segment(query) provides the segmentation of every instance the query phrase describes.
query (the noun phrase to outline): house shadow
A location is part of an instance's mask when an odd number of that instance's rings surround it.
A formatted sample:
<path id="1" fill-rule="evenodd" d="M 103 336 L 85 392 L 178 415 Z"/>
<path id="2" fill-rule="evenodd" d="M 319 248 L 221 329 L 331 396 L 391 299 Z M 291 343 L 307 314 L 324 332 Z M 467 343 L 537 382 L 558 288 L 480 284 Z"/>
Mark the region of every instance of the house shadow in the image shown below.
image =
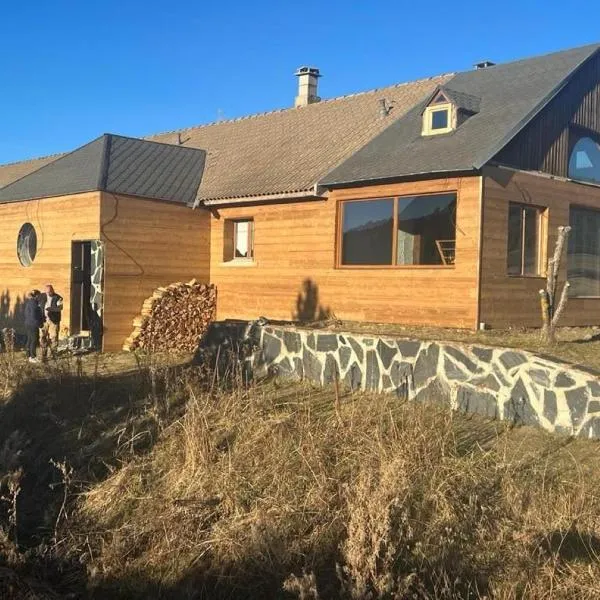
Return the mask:
<path id="1" fill-rule="evenodd" d="M 12 329 L 17 332 L 16 340 L 18 344 L 24 341 L 23 329 L 24 325 L 24 300 L 18 295 L 13 304 L 11 301 L 11 295 L 9 290 L 4 290 L 0 295 L 0 349 L 4 349 L 4 344 L 2 332 L 3 329 Z"/>
<path id="2" fill-rule="evenodd" d="M 275 598 L 279 600 L 298 600 L 299 594 L 285 591 L 284 584 L 290 573 L 283 564 L 279 564 L 276 557 L 272 557 L 273 561 L 271 573 L 257 572 L 257 563 L 242 559 L 231 565 L 232 573 L 227 574 L 204 571 L 200 567 L 190 569 L 178 580 L 168 585 L 156 580 L 140 577 L 106 579 L 93 590 L 91 597 L 98 600 L 109 598 L 116 600 L 254 600 L 260 598 Z M 341 593 L 341 587 L 336 570 L 336 565 L 341 559 L 337 552 L 325 558 L 321 564 L 313 564 L 311 571 L 315 575 L 314 588 L 317 595 L 309 597 L 334 599 L 344 597 Z M 298 574 L 302 574 L 302 569 L 298 568 Z"/>
<path id="3" fill-rule="evenodd" d="M 567 562 L 581 562 L 587 564 L 596 564 L 600 559 L 600 538 L 593 534 L 579 531 L 574 528 L 567 530 L 550 532 L 538 539 L 534 545 L 534 550 L 540 550 L 547 554 L 555 557 Z"/>
<path id="4" fill-rule="evenodd" d="M 18 577 L 40 580 L 63 597 L 87 598 L 87 575 L 84 564 L 50 550 L 58 524 L 71 509 L 69 504 L 90 486 L 105 479 L 125 462 L 150 451 L 158 439 L 164 423 L 178 418 L 184 413 L 185 401 L 183 397 L 177 398 L 171 392 L 187 365 L 151 369 L 143 364 L 125 373 L 99 375 L 93 364 L 82 366 L 81 359 L 68 357 L 57 361 L 37 373 L 35 377 L 25 377 L 8 399 L 0 400 L 0 496 L 6 496 L 10 474 L 21 472 L 16 507 L 16 527 L 11 520 L 9 503 L 0 501 L 0 525 L 25 554 L 16 566 Z M 66 495 L 61 465 L 70 470 L 67 506 L 63 505 Z M 0 568 L 8 560 L 0 538 Z"/>
<path id="5" fill-rule="evenodd" d="M 296 310 L 293 314 L 293 320 L 302 323 L 309 323 L 328 320 L 332 315 L 331 309 L 320 304 L 319 299 L 319 290 L 318 285 L 309 278 L 303 281 L 301 292 L 297 294 L 296 306 Z"/>

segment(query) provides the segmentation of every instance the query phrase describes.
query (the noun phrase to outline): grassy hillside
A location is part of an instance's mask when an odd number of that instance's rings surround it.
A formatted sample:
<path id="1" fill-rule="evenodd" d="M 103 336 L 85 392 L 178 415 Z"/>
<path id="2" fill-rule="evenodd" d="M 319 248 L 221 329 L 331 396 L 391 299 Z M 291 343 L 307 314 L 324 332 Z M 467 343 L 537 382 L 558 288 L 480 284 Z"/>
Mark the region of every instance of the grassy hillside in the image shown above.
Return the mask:
<path id="1" fill-rule="evenodd" d="M 218 381 L 201 369 L 147 361 L 125 367 L 119 357 L 112 366 L 89 362 L 55 365 L 44 370 L 19 372 L 17 387 L 0 408 L 0 470 L 1 486 L 0 595 L 10 587 L 23 598 L 232 598 L 441 598 L 600 598 L 600 444 L 555 437 L 531 428 L 515 428 L 457 414 L 434 404 L 402 403 L 392 397 L 345 393 L 277 380 L 246 387 L 235 380 Z"/>

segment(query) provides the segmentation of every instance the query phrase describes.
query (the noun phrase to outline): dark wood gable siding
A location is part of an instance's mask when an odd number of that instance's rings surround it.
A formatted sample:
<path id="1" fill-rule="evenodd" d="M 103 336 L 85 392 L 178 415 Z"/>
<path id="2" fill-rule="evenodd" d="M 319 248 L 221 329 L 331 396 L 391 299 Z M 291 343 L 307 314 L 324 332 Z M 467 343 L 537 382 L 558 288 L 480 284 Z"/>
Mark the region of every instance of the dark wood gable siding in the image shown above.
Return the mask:
<path id="1" fill-rule="evenodd" d="M 566 177 L 570 152 L 569 131 L 570 126 L 575 125 L 589 129 L 600 134 L 600 54 L 596 53 L 575 74 L 565 87 L 532 122 L 507 145 L 495 158 L 496 162 L 526 170 L 540 171 L 555 175 Z"/>

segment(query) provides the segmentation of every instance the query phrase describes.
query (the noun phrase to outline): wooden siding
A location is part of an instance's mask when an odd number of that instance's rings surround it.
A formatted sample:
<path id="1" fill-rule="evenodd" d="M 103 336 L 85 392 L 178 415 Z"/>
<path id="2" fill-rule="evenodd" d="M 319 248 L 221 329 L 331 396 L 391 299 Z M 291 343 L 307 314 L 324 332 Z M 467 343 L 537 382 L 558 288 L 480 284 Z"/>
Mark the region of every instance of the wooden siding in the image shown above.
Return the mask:
<path id="1" fill-rule="evenodd" d="M 124 341 L 131 332 L 133 318 L 140 313 L 142 302 L 158 287 L 178 281 L 185 281 L 195 278 L 200 281 L 209 282 L 210 222 L 209 213 L 203 209 L 193 210 L 185 206 L 172 203 L 103 193 L 101 205 L 101 238 L 105 243 L 105 262 L 104 349 L 110 351 L 120 350 Z"/>
<path id="2" fill-rule="evenodd" d="M 467 177 L 394 184 L 333 191 L 327 200 L 304 202 L 222 208 L 212 220 L 211 233 L 211 281 L 218 286 L 218 318 L 254 319 L 260 316 L 276 319 L 310 318 L 327 311 L 344 320 L 432 325 L 475 328 L 477 321 L 479 228 L 480 224 L 480 177 Z M 341 200 L 443 192 L 458 191 L 456 258 L 455 267 L 344 268 L 336 268 L 336 226 L 338 205 Z M 255 262 L 251 264 L 223 263 L 224 234 L 226 219 L 254 218 Z"/>
<path id="3" fill-rule="evenodd" d="M 600 210 L 600 188 L 576 183 L 556 180 L 549 177 L 496 168 L 485 168 L 483 188 L 483 218 L 480 320 L 495 328 L 511 326 L 541 327 L 538 290 L 545 286 L 545 277 L 507 276 L 508 203 L 515 202 L 546 207 L 547 236 L 541 240 L 544 255 L 553 252 L 558 225 L 569 225 L 569 204 L 585 206 Z M 571 298 L 561 321 L 563 325 L 580 326 L 600 323 L 600 299 L 588 298 L 583 299 Z M 561 285 L 566 276 L 566 256 L 564 256 L 560 273 Z"/>
<path id="4" fill-rule="evenodd" d="M 530 124 L 523 129 L 494 159 L 500 163 L 525 170 L 538 171 L 566 177 L 570 152 L 569 128 L 573 125 L 585 128 L 600 134 L 600 54 L 596 54 L 588 60 L 572 78 L 564 88 Z"/>
<path id="5" fill-rule="evenodd" d="M 100 220 L 100 193 L 93 192 L 75 195 L 20 202 L 0 204 L 0 220 L 2 231 L 0 238 L 0 326 L 13 326 L 22 332 L 22 306 L 26 293 L 33 288 L 41 289 L 47 283 L 52 283 L 58 293 L 64 297 L 62 328 L 68 330 L 70 319 L 71 241 L 95 239 L 99 238 Z M 37 235 L 37 254 L 31 267 L 22 267 L 17 256 L 17 239 L 20 228 L 27 221 L 35 227 Z"/>

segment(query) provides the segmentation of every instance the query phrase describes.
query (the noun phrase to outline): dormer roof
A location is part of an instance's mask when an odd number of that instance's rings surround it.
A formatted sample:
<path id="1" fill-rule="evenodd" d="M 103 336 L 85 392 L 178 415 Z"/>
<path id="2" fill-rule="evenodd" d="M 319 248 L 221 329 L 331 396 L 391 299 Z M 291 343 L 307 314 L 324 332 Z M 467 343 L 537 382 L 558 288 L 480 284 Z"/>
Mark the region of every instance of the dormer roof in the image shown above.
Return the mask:
<path id="1" fill-rule="evenodd" d="M 460 110 L 474 114 L 479 112 L 481 101 L 480 97 L 454 89 L 446 85 L 439 85 L 431 95 L 422 112 L 428 107 L 436 103 L 439 103 L 440 96 Z"/>

